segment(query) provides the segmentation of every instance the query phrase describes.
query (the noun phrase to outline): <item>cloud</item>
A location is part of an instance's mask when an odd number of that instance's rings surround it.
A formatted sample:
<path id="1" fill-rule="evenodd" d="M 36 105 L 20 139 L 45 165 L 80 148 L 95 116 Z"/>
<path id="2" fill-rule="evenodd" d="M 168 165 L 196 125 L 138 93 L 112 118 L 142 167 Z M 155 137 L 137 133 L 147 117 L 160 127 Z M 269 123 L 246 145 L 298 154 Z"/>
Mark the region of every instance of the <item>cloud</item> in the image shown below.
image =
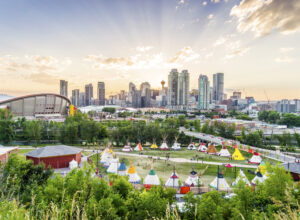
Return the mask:
<path id="1" fill-rule="evenodd" d="M 294 58 L 292 58 L 288 56 L 281 56 L 283 57 L 276 58 L 275 61 L 281 63 L 290 63 L 294 61 Z"/>
<path id="2" fill-rule="evenodd" d="M 288 48 L 280 48 L 280 51 L 281 53 L 285 53 L 290 52 L 294 50 L 295 49 L 290 47 Z"/>
<path id="3" fill-rule="evenodd" d="M 211 2 L 215 3 L 219 3 L 221 1 L 219 0 L 211 0 Z"/>
<path id="4" fill-rule="evenodd" d="M 251 31 L 255 32 L 256 36 L 262 36 L 270 34 L 273 30 L 277 30 L 281 33 L 286 34 L 294 32 L 300 29 L 300 0 L 242 0 L 239 5 L 235 5 L 231 10 L 230 15 L 237 17 L 238 21 L 237 29 L 241 32 Z"/>
<path id="5" fill-rule="evenodd" d="M 185 0 L 181 0 L 177 3 L 180 4 L 184 4 L 185 2 Z"/>
<path id="6" fill-rule="evenodd" d="M 227 50 L 229 51 L 227 55 L 226 55 L 224 59 L 227 60 L 231 59 L 237 56 L 242 56 L 250 50 L 250 48 L 248 47 L 243 47 L 241 46 L 241 42 L 239 41 L 233 41 L 235 42 L 231 42 L 226 45 L 227 46 Z"/>
<path id="7" fill-rule="evenodd" d="M 41 73 L 30 74 L 30 75 L 25 78 L 32 80 L 30 81 L 32 81 L 48 85 L 50 84 L 53 85 L 58 84 L 58 78 L 59 77 L 55 76 L 45 73 L 41 72 Z"/>
<path id="8" fill-rule="evenodd" d="M 200 56 L 199 54 L 193 51 L 191 47 L 185 47 L 179 51 L 172 57 L 168 59 L 164 57 L 163 53 L 153 54 L 149 54 L 143 53 L 134 55 L 127 57 L 106 57 L 102 54 L 98 55 L 91 55 L 85 56 L 83 60 L 92 64 L 92 68 L 97 69 L 110 69 L 126 71 L 136 69 L 164 68 L 181 67 L 184 63 L 193 61 L 197 60 Z"/>
<path id="9" fill-rule="evenodd" d="M 184 47 L 184 48 L 177 52 L 176 55 L 169 60 L 170 63 L 183 63 L 193 61 L 199 58 L 200 56 L 199 54 L 193 51 L 191 47 Z"/>
<path id="10" fill-rule="evenodd" d="M 153 47 L 151 46 L 143 46 L 139 47 L 136 47 L 136 50 L 139 52 L 145 52 L 153 49 Z"/>
<path id="11" fill-rule="evenodd" d="M 204 6 L 208 5 L 207 4 L 207 2 L 205 1 L 201 4 Z"/>
<path id="12" fill-rule="evenodd" d="M 228 39 L 224 37 L 221 37 L 217 39 L 213 45 L 215 47 L 219 46 L 224 44 Z"/>
<path id="13" fill-rule="evenodd" d="M 211 19 L 215 16 L 213 14 L 209 14 L 207 17 L 209 19 Z"/>

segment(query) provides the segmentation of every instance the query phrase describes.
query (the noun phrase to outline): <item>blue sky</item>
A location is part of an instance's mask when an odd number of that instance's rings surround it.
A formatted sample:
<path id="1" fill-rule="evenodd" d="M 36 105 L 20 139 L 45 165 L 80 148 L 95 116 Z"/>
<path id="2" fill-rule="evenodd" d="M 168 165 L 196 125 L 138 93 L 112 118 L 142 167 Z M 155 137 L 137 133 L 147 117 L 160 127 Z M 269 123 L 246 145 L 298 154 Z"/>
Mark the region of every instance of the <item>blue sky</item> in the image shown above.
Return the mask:
<path id="1" fill-rule="evenodd" d="M 170 68 L 188 69 L 191 75 L 191 88 L 196 88 L 199 74 L 207 74 L 211 80 L 212 74 L 224 71 L 226 91 L 240 90 L 247 96 L 253 95 L 258 99 L 266 99 L 264 89 L 271 99 L 290 98 L 300 98 L 299 86 L 300 74 L 298 65 L 300 57 L 299 48 L 300 8 L 298 0 L 271 0 L 267 2 L 259 0 L 143 0 L 109 0 L 104 1 L 76 0 L 2 0 L 0 4 L 0 75 L 2 83 L 0 93 L 19 95 L 40 92 L 58 92 L 59 79 L 69 80 L 70 90 L 76 88 L 83 89 L 84 84 L 102 81 L 106 82 L 107 94 L 113 94 L 122 89 L 127 89 L 130 80 L 138 84 L 148 80 L 154 88 L 159 86 L 160 80 L 166 80 Z"/>

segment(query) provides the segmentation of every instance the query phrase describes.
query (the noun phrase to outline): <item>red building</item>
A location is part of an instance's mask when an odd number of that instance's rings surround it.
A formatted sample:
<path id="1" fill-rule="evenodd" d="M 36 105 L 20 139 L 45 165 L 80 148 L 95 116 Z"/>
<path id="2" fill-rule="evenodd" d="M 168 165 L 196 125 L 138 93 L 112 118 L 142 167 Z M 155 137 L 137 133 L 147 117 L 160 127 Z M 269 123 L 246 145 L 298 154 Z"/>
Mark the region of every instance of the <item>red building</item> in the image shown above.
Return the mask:
<path id="1" fill-rule="evenodd" d="M 60 168 L 65 168 L 69 167 L 69 163 L 74 159 L 78 164 L 81 162 L 81 149 L 64 145 L 57 145 L 55 146 L 48 146 L 31 151 L 26 154 L 26 158 L 27 160 L 31 160 L 33 161 L 35 165 L 42 163 L 44 163 L 46 168 L 47 167 L 51 166 L 50 167 L 55 169 Z"/>
<path id="2" fill-rule="evenodd" d="M 6 147 L 0 146 L 0 162 L 3 163 L 7 162 L 8 158 L 11 153 L 17 153 L 18 149 L 17 147 Z"/>

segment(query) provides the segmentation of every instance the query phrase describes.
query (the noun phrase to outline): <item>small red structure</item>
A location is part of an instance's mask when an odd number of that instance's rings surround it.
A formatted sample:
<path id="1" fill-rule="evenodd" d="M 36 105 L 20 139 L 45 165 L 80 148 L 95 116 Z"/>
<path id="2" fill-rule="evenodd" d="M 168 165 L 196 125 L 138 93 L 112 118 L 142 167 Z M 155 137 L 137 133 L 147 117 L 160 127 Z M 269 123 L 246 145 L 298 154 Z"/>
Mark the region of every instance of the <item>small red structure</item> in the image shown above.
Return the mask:
<path id="1" fill-rule="evenodd" d="M 69 163 L 74 159 L 78 164 L 81 162 L 81 149 L 69 146 L 63 145 L 58 145 L 54 146 L 48 146 L 31 151 L 26 154 L 26 158 L 27 160 L 31 160 L 34 162 L 34 166 L 41 163 L 45 163 L 45 168 L 50 167 L 55 169 L 60 168 L 65 168 L 69 167 Z"/>
<path id="2" fill-rule="evenodd" d="M 180 188 L 180 194 L 186 194 L 190 191 L 190 187 L 186 186 L 184 186 Z"/>
<path id="3" fill-rule="evenodd" d="M 6 147 L 0 146 L 0 162 L 3 163 L 7 162 L 8 158 L 11 153 L 16 153 L 18 152 L 18 148 L 16 147 Z"/>

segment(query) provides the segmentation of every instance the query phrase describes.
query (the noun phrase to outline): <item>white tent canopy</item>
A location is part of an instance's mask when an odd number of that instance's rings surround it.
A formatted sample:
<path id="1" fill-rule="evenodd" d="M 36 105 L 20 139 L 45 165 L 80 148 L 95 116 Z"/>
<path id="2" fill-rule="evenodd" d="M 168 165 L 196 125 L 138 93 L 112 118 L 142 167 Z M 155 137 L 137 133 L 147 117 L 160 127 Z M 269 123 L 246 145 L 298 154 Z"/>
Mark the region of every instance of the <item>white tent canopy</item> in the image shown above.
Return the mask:
<path id="1" fill-rule="evenodd" d="M 212 188 L 223 191 L 230 190 L 230 186 L 229 185 L 225 179 L 222 174 L 218 174 L 218 176 L 208 185 Z"/>
<path id="2" fill-rule="evenodd" d="M 193 169 L 190 173 L 190 175 L 184 183 L 184 185 L 189 186 L 193 186 L 191 187 L 197 186 L 201 184 L 201 182 L 198 177 L 197 172 L 196 173 Z"/>
<path id="3" fill-rule="evenodd" d="M 180 150 L 181 149 L 180 144 L 176 141 L 175 141 L 171 148 L 173 150 Z"/>
<path id="4" fill-rule="evenodd" d="M 240 169 L 239 173 L 237 177 L 233 183 L 232 182 L 232 186 L 236 186 L 239 182 L 239 181 L 243 181 L 246 185 L 250 186 L 250 183 L 243 171 Z"/>
<path id="5" fill-rule="evenodd" d="M 224 147 L 220 150 L 219 155 L 219 156 L 226 157 L 230 157 L 231 155 L 227 148 L 225 147 Z"/>
<path id="6" fill-rule="evenodd" d="M 156 174 L 154 169 L 151 169 L 147 176 L 145 178 L 143 184 L 144 182 L 144 186 L 160 185 L 160 181 L 158 176 Z"/>
<path id="7" fill-rule="evenodd" d="M 187 148 L 189 150 L 196 150 L 196 146 L 195 146 L 194 142 L 193 142 L 189 144 Z"/>
<path id="8" fill-rule="evenodd" d="M 176 173 L 176 171 L 175 170 L 166 182 L 165 185 L 167 187 L 179 187 L 179 179 Z"/>
<path id="9" fill-rule="evenodd" d="M 112 159 L 109 166 L 107 170 L 107 173 L 112 173 L 116 174 L 118 173 L 118 169 L 119 165 L 120 165 L 119 160 L 118 158 L 113 158 L 115 159 Z"/>
<path id="10" fill-rule="evenodd" d="M 100 163 L 103 164 L 104 167 L 109 167 L 110 163 L 113 158 L 113 151 L 108 148 L 106 148 L 102 153 Z"/>
<path id="11" fill-rule="evenodd" d="M 160 147 L 160 150 L 168 150 L 169 148 L 166 142 L 164 141 Z"/>
<path id="12" fill-rule="evenodd" d="M 123 152 L 129 152 L 133 151 L 133 150 L 129 144 L 127 143 L 122 149 Z"/>
<path id="13" fill-rule="evenodd" d="M 252 179 L 251 184 L 254 185 L 261 183 L 262 183 L 268 178 L 264 175 L 263 175 L 259 172 L 257 172 L 256 176 Z"/>
<path id="14" fill-rule="evenodd" d="M 256 164 L 260 164 L 262 160 L 262 159 L 259 155 L 259 154 L 255 152 L 249 161 L 249 163 Z"/>

